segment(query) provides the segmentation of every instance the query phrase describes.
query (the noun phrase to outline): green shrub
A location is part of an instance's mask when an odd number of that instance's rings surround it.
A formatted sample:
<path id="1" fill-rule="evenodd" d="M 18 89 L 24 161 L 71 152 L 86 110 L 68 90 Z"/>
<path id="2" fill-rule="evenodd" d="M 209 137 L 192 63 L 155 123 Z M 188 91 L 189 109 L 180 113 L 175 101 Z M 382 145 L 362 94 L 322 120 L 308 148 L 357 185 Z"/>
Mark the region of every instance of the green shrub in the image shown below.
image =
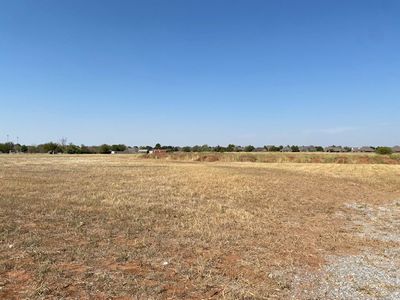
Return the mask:
<path id="1" fill-rule="evenodd" d="M 246 152 L 253 152 L 255 149 L 255 147 L 251 145 L 249 145 L 245 147 L 244 150 Z"/>
<path id="2" fill-rule="evenodd" d="M 376 149 L 376 153 L 378 154 L 385 155 L 389 155 L 393 153 L 393 152 L 392 148 L 388 147 L 377 147 Z"/>
<path id="3" fill-rule="evenodd" d="M 99 152 L 102 154 L 109 154 L 111 151 L 111 146 L 107 145 L 108 144 L 104 144 L 99 147 Z"/>

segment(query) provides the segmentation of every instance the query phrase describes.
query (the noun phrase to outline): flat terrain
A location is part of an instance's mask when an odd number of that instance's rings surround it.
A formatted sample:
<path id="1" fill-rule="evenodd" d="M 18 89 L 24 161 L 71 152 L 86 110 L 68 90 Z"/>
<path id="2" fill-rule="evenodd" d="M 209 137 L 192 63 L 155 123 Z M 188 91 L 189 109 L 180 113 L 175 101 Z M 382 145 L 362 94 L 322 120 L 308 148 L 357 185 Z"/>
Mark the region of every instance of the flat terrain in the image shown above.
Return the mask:
<path id="1" fill-rule="evenodd" d="M 218 161 L 223 162 L 248 162 L 271 163 L 328 163 L 351 164 L 400 164 L 400 153 L 396 153 L 389 155 L 381 155 L 373 153 L 337 153 L 315 152 L 231 152 L 222 153 L 216 152 L 168 152 L 170 153 L 151 154 L 144 157 L 150 158 L 154 158 L 166 160 L 181 161 L 195 161 L 214 162 Z"/>
<path id="2" fill-rule="evenodd" d="M 367 164 L 226 162 L 176 161 L 164 159 L 146 159 L 132 155 L 80 155 L 0 155 L 0 299 L 268 299 L 400 299 L 400 164 Z"/>

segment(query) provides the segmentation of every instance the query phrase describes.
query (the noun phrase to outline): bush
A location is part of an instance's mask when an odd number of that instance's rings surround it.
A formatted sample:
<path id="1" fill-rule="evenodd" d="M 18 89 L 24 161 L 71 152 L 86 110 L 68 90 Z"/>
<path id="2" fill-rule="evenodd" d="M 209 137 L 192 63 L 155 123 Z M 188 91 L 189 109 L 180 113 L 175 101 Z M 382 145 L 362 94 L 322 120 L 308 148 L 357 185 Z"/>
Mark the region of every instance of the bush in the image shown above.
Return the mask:
<path id="1" fill-rule="evenodd" d="M 227 152 L 234 152 L 236 148 L 234 144 L 229 144 L 226 149 Z"/>
<path id="2" fill-rule="evenodd" d="M 378 154 L 385 155 L 389 155 L 393 153 L 393 152 L 392 148 L 388 147 L 377 147 L 376 149 L 376 153 Z"/>
<path id="3" fill-rule="evenodd" d="M 115 144 L 111 146 L 111 150 L 114 151 L 125 151 L 127 148 L 127 146 L 123 144 Z"/>
<path id="4" fill-rule="evenodd" d="M 49 142 L 49 143 L 42 144 L 38 146 L 39 150 L 39 152 L 43 153 L 47 153 L 51 152 L 56 153 L 63 153 L 63 148 L 59 145 L 58 144 L 53 142 Z"/>
<path id="5" fill-rule="evenodd" d="M 264 146 L 265 149 L 270 152 L 279 152 L 282 148 L 274 146 Z"/>
<path id="6" fill-rule="evenodd" d="M 10 142 L 7 143 L 1 144 L 0 145 L 0 152 L 3 153 L 7 153 L 13 150 L 14 148 L 14 144 Z"/>
<path id="7" fill-rule="evenodd" d="M 102 154 L 109 154 L 111 151 L 111 147 L 109 146 L 110 145 L 104 144 L 100 146 L 99 151 Z"/>
<path id="8" fill-rule="evenodd" d="M 255 147 L 251 145 L 249 145 L 245 147 L 244 150 L 246 152 L 253 152 L 255 149 Z"/>
<path id="9" fill-rule="evenodd" d="M 64 149 L 66 149 L 65 152 L 69 154 L 79 154 L 81 153 L 81 149 L 77 146 L 71 143 Z"/>
<path id="10" fill-rule="evenodd" d="M 226 149 L 225 148 L 220 146 L 221 145 L 216 145 L 218 146 L 214 147 L 214 152 L 225 152 Z"/>
<path id="11" fill-rule="evenodd" d="M 293 153 L 294 152 L 300 152 L 299 147 L 295 145 L 294 145 L 290 147 Z"/>

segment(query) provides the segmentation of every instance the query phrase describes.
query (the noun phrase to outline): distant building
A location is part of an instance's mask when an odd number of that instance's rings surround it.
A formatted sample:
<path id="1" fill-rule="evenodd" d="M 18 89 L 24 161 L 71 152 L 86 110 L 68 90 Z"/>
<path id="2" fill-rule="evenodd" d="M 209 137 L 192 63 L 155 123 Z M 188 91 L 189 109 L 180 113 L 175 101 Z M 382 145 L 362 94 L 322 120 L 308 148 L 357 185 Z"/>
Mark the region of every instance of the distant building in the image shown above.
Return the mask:
<path id="1" fill-rule="evenodd" d="M 253 150 L 256 152 L 264 152 L 267 150 L 263 147 L 258 147 Z"/>
<path id="2" fill-rule="evenodd" d="M 300 152 L 316 152 L 317 150 L 315 146 L 311 145 L 312 146 L 300 146 L 299 149 Z"/>
<path id="3" fill-rule="evenodd" d="M 358 149 L 360 150 L 357 152 L 371 153 L 375 152 L 375 149 L 371 147 L 367 146 L 364 146 Z"/>
<path id="4" fill-rule="evenodd" d="M 392 149 L 393 153 L 400 153 L 400 146 L 394 146 Z"/>
<path id="5" fill-rule="evenodd" d="M 139 150 L 138 147 L 129 147 L 123 151 L 111 151 L 111 154 L 134 154 L 138 153 Z"/>
<path id="6" fill-rule="evenodd" d="M 154 149 L 152 153 L 157 154 L 163 154 L 167 153 L 167 150 L 165 149 Z"/>
<path id="7" fill-rule="evenodd" d="M 128 154 L 133 154 L 138 153 L 139 149 L 139 148 L 135 146 L 133 147 L 129 147 L 124 151 L 123 152 L 123 153 Z"/>
<path id="8" fill-rule="evenodd" d="M 235 148 L 235 152 L 240 152 L 244 151 L 244 147 L 240 146 L 236 146 Z"/>
<path id="9" fill-rule="evenodd" d="M 330 147 L 325 147 L 324 151 L 327 152 L 345 152 L 345 149 L 341 146 L 328 146 Z"/>

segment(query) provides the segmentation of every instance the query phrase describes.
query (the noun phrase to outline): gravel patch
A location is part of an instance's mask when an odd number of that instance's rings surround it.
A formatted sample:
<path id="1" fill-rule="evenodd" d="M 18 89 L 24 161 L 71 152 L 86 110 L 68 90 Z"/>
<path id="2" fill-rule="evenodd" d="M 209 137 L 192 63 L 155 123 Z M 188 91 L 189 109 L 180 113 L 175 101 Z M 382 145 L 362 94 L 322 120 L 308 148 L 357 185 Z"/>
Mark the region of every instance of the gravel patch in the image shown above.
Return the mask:
<path id="1" fill-rule="evenodd" d="M 363 204 L 348 204 L 347 208 L 352 209 L 350 230 L 354 231 L 355 235 L 368 239 L 386 242 L 388 246 L 384 249 L 369 249 L 357 255 L 337 256 L 328 257 L 326 266 L 317 272 L 304 272 L 295 276 L 292 285 L 292 299 L 385 299 L 389 300 L 400 299 L 400 202 L 397 201 L 384 206 L 375 206 Z"/>
<path id="2" fill-rule="evenodd" d="M 356 228 L 352 228 L 357 235 L 365 238 L 383 241 L 400 243 L 400 201 L 396 201 L 383 206 L 369 206 L 365 204 L 347 204 L 346 206 L 355 212 L 352 216 L 352 222 Z"/>

